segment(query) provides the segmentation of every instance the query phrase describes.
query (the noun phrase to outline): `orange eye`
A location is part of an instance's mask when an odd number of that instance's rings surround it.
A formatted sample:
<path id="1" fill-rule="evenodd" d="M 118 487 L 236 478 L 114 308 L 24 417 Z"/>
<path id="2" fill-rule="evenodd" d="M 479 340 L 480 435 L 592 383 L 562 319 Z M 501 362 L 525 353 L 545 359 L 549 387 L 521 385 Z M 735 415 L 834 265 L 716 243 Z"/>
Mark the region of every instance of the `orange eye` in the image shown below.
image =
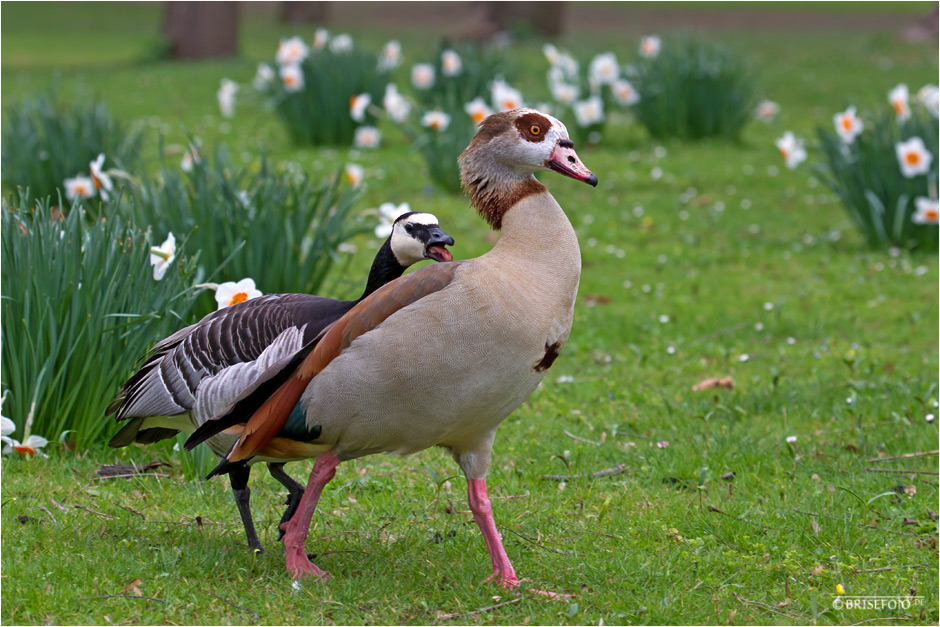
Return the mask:
<path id="1" fill-rule="evenodd" d="M 539 135 L 542 131 L 540 126 L 538 125 L 532 125 L 529 130 L 532 135 Z"/>

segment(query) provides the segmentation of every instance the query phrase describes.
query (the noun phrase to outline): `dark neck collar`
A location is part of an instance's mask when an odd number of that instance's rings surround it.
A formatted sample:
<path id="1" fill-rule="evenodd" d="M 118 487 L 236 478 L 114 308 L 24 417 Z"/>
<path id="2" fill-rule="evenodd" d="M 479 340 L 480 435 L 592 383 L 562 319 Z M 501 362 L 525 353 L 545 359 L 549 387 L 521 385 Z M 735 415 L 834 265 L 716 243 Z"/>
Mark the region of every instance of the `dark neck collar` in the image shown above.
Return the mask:
<path id="1" fill-rule="evenodd" d="M 391 249 L 390 236 L 384 243 L 377 253 L 372 265 L 363 294 L 359 297 L 359 301 L 363 300 L 385 284 L 401 276 L 406 268 L 400 264 Z"/>

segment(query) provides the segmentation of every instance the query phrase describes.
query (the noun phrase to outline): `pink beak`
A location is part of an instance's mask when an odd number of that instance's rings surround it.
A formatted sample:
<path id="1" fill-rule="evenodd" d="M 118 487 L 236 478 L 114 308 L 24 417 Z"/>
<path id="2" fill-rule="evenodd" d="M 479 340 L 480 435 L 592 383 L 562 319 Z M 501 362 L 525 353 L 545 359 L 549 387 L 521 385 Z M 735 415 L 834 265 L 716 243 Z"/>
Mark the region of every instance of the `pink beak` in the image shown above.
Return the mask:
<path id="1" fill-rule="evenodd" d="M 585 182 L 596 187 L 598 182 L 596 175 L 591 172 L 581 161 L 575 151 L 573 142 L 567 139 L 563 139 L 558 141 L 554 150 L 551 156 L 545 164 L 548 168 L 573 179 Z"/>

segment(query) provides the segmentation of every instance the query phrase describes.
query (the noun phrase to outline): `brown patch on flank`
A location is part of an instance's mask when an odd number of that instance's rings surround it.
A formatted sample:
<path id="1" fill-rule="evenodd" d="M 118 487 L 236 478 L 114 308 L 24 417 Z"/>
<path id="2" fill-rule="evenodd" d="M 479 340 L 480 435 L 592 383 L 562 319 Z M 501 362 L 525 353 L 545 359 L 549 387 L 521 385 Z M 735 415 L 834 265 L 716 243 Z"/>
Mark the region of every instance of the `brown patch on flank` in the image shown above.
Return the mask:
<path id="1" fill-rule="evenodd" d="M 533 368 L 537 372 L 542 372 L 550 368 L 559 355 L 561 348 L 561 341 L 557 341 L 552 344 L 546 343 L 545 348 L 546 351 L 543 357 L 537 365 Z"/>
<path id="2" fill-rule="evenodd" d="M 537 143 L 543 141 L 547 132 L 551 126 L 551 122 L 544 116 L 536 112 L 530 112 L 521 116 L 515 121 L 515 125 L 522 138 L 530 142 Z M 539 130 L 537 134 L 531 131 L 536 128 Z"/>

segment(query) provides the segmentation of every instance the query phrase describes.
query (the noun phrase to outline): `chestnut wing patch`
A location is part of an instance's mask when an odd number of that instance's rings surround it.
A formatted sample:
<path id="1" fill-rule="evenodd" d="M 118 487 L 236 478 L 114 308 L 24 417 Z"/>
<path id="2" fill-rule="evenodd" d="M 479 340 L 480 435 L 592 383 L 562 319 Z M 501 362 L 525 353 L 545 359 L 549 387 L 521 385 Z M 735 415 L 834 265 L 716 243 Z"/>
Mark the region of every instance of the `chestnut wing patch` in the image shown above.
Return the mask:
<path id="1" fill-rule="evenodd" d="M 546 342 L 545 349 L 545 353 L 542 359 L 535 365 L 534 370 L 537 372 L 543 372 L 549 369 L 553 365 L 559 354 L 562 346 L 560 341 L 557 341 L 551 344 Z"/>

